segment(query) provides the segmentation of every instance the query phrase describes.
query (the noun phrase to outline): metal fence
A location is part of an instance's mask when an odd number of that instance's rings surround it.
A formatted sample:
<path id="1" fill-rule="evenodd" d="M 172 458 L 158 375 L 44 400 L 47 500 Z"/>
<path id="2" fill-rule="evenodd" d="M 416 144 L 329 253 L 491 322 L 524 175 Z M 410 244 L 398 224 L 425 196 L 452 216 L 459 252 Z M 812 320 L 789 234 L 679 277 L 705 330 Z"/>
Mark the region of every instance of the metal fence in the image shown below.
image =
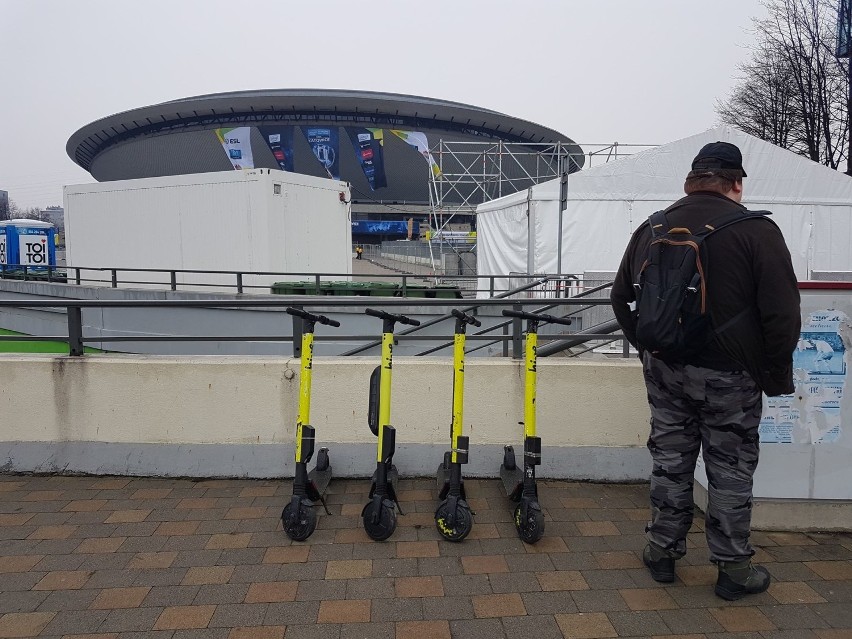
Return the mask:
<path id="1" fill-rule="evenodd" d="M 292 332 L 288 335 L 170 335 L 84 336 L 83 309 L 176 308 L 258 308 L 283 309 L 287 307 L 335 309 L 354 308 L 369 306 L 394 308 L 404 306 L 461 308 L 467 312 L 489 309 L 535 307 L 531 312 L 551 311 L 556 308 L 569 307 L 560 317 L 571 317 L 581 309 L 609 303 L 604 299 L 565 298 L 557 299 L 482 299 L 473 304 L 466 300 L 385 298 L 381 301 L 355 299 L 275 296 L 264 299 L 225 300 L 219 299 L 185 300 L 0 300 L 0 309 L 15 308 L 44 308 L 64 311 L 67 317 L 67 335 L 0 336 L 0 341 L 60 341 L 68 343 L 71 356 L 83 356 L 85 343 L 164 341 L 292 341 L 294 356 L 300 356 L 302 320 L 292 315 Z M 522 356 L 523 325 L 520 320 L 508 319 L 482 332 L 470 334 L 467 339 L 474 344 L 470 350 L 481 348 L 475 344 L 503 342 L 503 354 L 518 358 Z M 615 333 L 619 327 L 609 324 L 582 330 L 572 334 L 540 335 L 543 347 L 549 342 L 559 347 L 550 349 L 547 354 L 553 354 L 582 343 L 623 340 L 623 335 Z M 418 327 L 400 332 L 394 337 L 398 340 L 414 339 L 444 343 L 417 354 L 428 355 L 452 343 L 452 322 L 446 322 L 446 334 L 424 334 L 419 331 L 453 318 L 448 312 Z M 371 347 L 375 342 L 374 335 L 316 335 L 315 340 L 362 341 L 364 346 L 344 354 L 354 355 Z"/>
<path id="2" fill-rule="evenodd" d="M 443 264 L 456 259 L 454 267 L 458 274 L 435 272 L 428 265 L 398 259 L 403 253 L 382 253 L 382 247 L 366 245 L 364 249 L 365 258 L 394 271 L 385 273 L 338 273 L 165 269 L 85 267 L 24 267 L 12 269 L 0 264 L 0 279 L 62 283 L 71 285 L 180 291 L 200 291 L 245 294 L 269 294 L 279 281 L 283 287 L 298 282 L 303 293 L 317 295 L 363 295 L 401 297 L 435 297 L 437 287 L 442 287 L 441 297 L 456 294 L 464 298 L 493 297 L 507 292 L 529 282 L 546 278 L 548 282 L 527 295 L 538 297 L 570 297 L 590 287 L 579 275 L 509 274 L 477 274 L 474 253 L 444 253 Z M 373 287 L 345 287 L 346 282 L 380 284 Z M 256 283 L 262 277 L 265 283 Z M 598 285 L 597 279 L 591 286 Z"/>

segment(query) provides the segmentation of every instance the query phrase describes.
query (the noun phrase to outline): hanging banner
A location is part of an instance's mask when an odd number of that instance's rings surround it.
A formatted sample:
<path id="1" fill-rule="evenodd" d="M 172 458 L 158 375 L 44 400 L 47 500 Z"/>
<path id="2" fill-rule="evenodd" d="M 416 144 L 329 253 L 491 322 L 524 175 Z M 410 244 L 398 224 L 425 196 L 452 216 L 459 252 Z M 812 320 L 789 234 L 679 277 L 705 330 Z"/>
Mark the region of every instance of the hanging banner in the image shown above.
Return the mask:
<path id="1" fill-rule="evenodd" d="M 265 126 L 257 127 L 270 149 L 281 170 L 290 172 L 294 172 L 293 132 L 294 126 Z"/>
<path id="2" fill-rule="evenodd" d="M 442 174 L 429 149 L 428 142 L 425 134 L 421 132 L 395 130 L 391 130 L 392 133 L 413 147 L 426 159 L 429 164 L 433 174 L 436 177 Z"/>
<path id="3" fill-rule="evenodd" d="M 838 11 L 837 36 L 835 57 L 840 58 L 849 58 L 852 53 L 852 0 L 840 0 Z"/>
<path id="4" fill-rule="evenodd" d="M 339 179 L 339 136 L 337 127 L 301 127 L 304 134 L 312 150 L 318 161 L 322 164 L 330 178 L 337 180 Z"/>
<path id="5" fill-rule="evenodd" d="M 371 190 L 386 187 L 387 183 L 384 169 L 383 154 L 383 130 L 379 129 L 355 127 L 345 127 L 352 143 L 359 163 L 369 183 Z"/>
<path id="6" fill-rule="evenodd" d="M 250 140 L 251 127 L 239 127 L 237 128 L 224 128 L 216 129 L 216 134 L 235 170 L 254 168 L 253 158 Z"/>

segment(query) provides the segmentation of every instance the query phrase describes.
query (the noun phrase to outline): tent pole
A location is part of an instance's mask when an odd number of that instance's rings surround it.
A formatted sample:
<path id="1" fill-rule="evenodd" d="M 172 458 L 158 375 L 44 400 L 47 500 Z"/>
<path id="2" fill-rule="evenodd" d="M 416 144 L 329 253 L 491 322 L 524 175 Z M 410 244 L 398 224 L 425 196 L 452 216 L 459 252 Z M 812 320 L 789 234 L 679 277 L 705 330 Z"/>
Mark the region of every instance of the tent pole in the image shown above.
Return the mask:
<path id="1" fill-rule="evenodd" d="M 567 207 L 568 179 L 569 174 L 566 168 L 561 174 L 560 189 L 560 200 L 558 224 L 558 228 L 557 249 L 558 253 L 557 258 L 557 275 L 562 276 L 562 258 L 563 218 L 564 212 Z"/>

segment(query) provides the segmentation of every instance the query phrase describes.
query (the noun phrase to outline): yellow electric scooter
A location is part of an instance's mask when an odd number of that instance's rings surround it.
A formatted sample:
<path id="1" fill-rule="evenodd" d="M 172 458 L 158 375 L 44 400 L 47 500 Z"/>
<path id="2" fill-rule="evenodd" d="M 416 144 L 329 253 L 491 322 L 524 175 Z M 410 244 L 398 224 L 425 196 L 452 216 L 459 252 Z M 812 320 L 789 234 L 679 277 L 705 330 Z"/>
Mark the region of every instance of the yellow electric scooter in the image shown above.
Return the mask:
<path id="1" fill-rule="evenodd" d="M 370 380 L 368 420 L 371 431 L 378 437 L 377 452 L 377 468 L 373 477 L 368 502 L 362 511 L 362 518 L 365 531 L 371 539 L 378 541 L 386 540 L 394 532 L 396 525 L 396 516 L 395 507 L 399 507 L 395 488 L 398 476 L 397 470 L 392 461 L 395 450 L 395 429 L 390 423 L 392 364 L 394 338 L 393 331 L 396 322 L 409 325 L 418 326 L 421 322 L 405 316 L 367 308 L 365 314 L 383 319 L 381 361 L 381 365 L 374 370 Z"/>
<path id="2" fill-rule="evenodd" d="M 452 419 L 450 429 L 450 450 L 445 453 L 443 463 L 438 467 L 437 480 L 440 503 L 435 513 L 435 521 L 438 532 L 447 540 L 457 542 L 462 541 L 471 531 L 473 524 L 471 509 L 466 500 L 461 470 L 461 465 L 468 462 L 469 438 L 463 435 L 464 376 L 466 329 L 467 324 L 481 327 L 481 322 L 472 316 L 453 308 L 451 313 L 456 318 L 454 340 Z"/>
<path id="3" fill-rule="evenodd" d="M 531 544 L 537 542 L 544 534 L 544 516 L 538 501 L 535 471 L 535 466 L 541 465 L 541 438 L 536 435 L 537 332 L 540 323 L 571 324 L 571 320 L 544 314 L 535 314 L 512 310 L 503 310 L 502 315 L 527 320 L 527 328 L 525 354 L 524 422 L 520 422 L 524 427 L 524 450 L 523 469 L 517 466 L 513 447 L 509 445 L 504 446 L 504 459 L 499 472 L 507 494 L 512 501 L 519 502 L 514 511 L 514 521 L 520 538 L 525 542 Z"/>
<path id="4" fill-rule="evenodd" d="M 325 316 L 312 314 L 298 308 L 288 307 L 286 313 L 303 319 L 303 330 L 301 342 L 301 369 L 299 389 L 299 409 L 296 426 L 295 460 L 296 464 L 291 501 L 284 508 L 281 517 L 284 530 L 288 537 L 296 541 L 305 541 L 314 531 L 317 523 L 316 514 L 313 507 L 315 502 L 321 502 L 327 514 L 330 514 L 324 500 L 323 495 L 328 486 L 332 473 L 327 448 L 323 447 L 318 452 L 316 467 L 309 474 L 306 467 L 313 455 L 315 443 L 315 428 L 309 425 L 310 415 L 314 330 L 316 322 L 339 328 L 340 323 Z"/>

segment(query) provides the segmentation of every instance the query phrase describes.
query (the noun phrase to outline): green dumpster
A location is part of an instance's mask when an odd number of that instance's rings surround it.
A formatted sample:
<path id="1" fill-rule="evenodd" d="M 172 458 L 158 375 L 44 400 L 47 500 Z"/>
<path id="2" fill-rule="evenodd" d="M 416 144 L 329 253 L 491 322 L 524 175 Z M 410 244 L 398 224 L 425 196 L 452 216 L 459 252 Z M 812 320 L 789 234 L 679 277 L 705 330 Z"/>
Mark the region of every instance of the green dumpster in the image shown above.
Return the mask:
<path id="1" fill-rule="evenodd" d="M 427 284 L 415 283 L 406 283 L 406 288 L 405 297 L 416 298 L 423 298 L 428 297 L 429 286 Z M 401 285 L 399 295 L 402 296 L 402 288 Z"/>
<path id="2" fill-rule="evenodd" d="M 399 295 L 399 286 L 397 283 L 383 282 L 368 282 L 366 286 L 371 296 L 392 297 Z"/>
<path id="3" fill-rule="evenodd" d="M 274 294 L 289 296 L 310 294 L 314 294 L 315 283 L 306 281 L 295 281 L 291 282 L 276 282 L 271 285 L 271 293 Z"/>
<path id="4" fill-rule="evenodd" d="M 451 285 L 436 285 L 430 292 L 433 294 L 428 296 L 443 299 L 461 299 L 462 297 L 461 291 L 457 285 Z"/>

